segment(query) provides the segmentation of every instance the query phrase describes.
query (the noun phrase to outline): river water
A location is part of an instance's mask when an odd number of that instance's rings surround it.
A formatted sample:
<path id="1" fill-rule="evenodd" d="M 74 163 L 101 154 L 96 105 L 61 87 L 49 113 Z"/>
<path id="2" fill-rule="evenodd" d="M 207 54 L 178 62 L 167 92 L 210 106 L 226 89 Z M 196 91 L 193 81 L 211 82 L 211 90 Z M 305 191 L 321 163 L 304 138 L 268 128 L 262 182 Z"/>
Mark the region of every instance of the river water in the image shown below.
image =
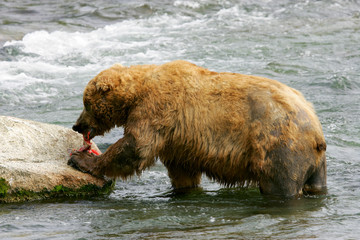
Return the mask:
<path id="1" fill-rule="evenodd" d="M 0 115 L 7 115 L 71 127 L 82 110 L 82 92 L 88 81 L 100 71 L 117 62 L 126 65 L 154 63 L 158 64 L 177 59 L 184 59 L 216 71 L 228 71 L 263 76 L 275 79 L 301 91 L 314 105 L 322 124 L 327 143 L 328 175 L 328 195 L 319 197 L 309 197 L 291 200 L 270 199 L 262 196 L 257 189 L 224 188 L 204 177 L 201 188 L 182 194 L 173 194 L 165 168 L 158 163 L 139 178 L 135 177 L 127 182 L 118 180 L 114 191 L 111 195 L 97 198 L 48 201 L 0 205 L 0 239 L 288 239 L 360 239 L 360 231 L 360 5 L 358 0 L 321 0 L 317 1 L 263 0 L 224 1 L 220 0 L 133 1 L 97 0 L 92 1 L 46 0 L 1 0 L 0 5 Z M 104 150 L 123 135 L 119 127 L 103 137 L 97 137 L 93 140 Z"/>

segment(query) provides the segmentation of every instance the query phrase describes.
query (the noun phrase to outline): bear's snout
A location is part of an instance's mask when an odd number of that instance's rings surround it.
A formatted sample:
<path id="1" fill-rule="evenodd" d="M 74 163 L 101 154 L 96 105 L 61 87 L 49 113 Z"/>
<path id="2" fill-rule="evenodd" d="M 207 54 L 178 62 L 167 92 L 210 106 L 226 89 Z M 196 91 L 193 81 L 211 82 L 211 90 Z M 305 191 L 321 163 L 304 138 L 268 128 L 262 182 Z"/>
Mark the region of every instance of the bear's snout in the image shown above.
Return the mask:
<path id="1" fill-rule="evenodd" d="M 73 125 L 72 129 L 77 132 L 79 133 L 83 133 L 81 128 L 80 125 L 74 124 L 76 125 Z"/>

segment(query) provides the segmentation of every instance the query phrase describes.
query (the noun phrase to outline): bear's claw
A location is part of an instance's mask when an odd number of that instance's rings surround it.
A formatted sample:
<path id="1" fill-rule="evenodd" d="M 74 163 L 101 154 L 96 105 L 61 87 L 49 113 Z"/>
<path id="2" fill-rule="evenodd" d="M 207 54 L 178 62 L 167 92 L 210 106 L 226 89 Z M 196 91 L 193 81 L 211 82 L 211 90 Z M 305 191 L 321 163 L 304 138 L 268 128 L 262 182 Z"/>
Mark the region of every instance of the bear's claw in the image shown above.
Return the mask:
<path id="1" fill-rule="evenodd" d="M 73 151 L 71 156 L 67 163 L 67 164 L 75 169 L 80 171 L 84 173 L 88 173 L 92 175 L 97 177 L 101 177 L 102 175 L 103 174 L 98 174 L 94 172 L 97 160 L 97 156 L 93 153 L 86 151 L 81 152 L 77 151 Z"/>
<path id="2" fill-rule="evenodd" d="M 87 173 L 87 171 L 85 171 L 78 167 L 78 166 L 74 160 L 73 162 L 73 158 L 71 158 L 69 159 L 67 164 L 73 168 L 82 172 Z"/>

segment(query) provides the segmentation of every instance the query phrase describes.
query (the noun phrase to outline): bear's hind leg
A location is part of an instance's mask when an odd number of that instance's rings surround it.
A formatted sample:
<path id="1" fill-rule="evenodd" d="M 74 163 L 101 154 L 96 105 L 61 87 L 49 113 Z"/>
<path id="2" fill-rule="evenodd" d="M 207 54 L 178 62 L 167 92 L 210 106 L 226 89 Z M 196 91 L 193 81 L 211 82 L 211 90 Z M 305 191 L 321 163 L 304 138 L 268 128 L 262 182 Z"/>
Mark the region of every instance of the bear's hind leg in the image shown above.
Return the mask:
<path id="1" fill-rule="evenodd" d="M 172 185 L 175 189 L 188 188 L 192 188 L 196 187 L 200 184 L 201 178 L 201 173 L 199 172 L 194 172 L 177 165 L 175 165 L 170 166 L 166 166 L 168 170 L 168 174 L 171 180 Z"/>
<path id="2" fill-rule="evenodd" d="M 267 154 L 272 163 L 271 168 L 269 172 L 274 173 L 270 176 L 266 173 L 260 178 L 259 183 L 261 192 L 268 195 L 287 197 L 296 197 L 305 194 L 320 194 L 326 192 L 326 165 L 325 152 L 320 160 L 320 165 L 316 168 L 315 166 L 317 155 L 313 153 L 311 147 L 308 148 L 301 152 L 292 151 L 285 146 L 279 146 Z"/>
<path id="3" fill-rule="evenodd" d="M 302 188 L 298 186 L 298 184 L 294 181 L 293 180 L 280 177 L 275 177 L 273 178 L 262 178 L 259 182 L 259 184 L 260 192 L 265 195 L 266 195 L 289 198 L 296 197 L 302 195 Z"/>
<path id="4" fill-rule="evenodd" d="M 282 197 L 289 197 L 291 198 L 303 195 L 303 188 L 308 170 L 314 160 L 310 158 L 304 158 L 305 154 L 302 152 L 291 151 L 286 145 L 281 145 L 276 147 L 267 153 L 266 158 L 271 161 L 267 167 L 267 171 L 263 171 L 260 175 L 259 182 L 260 191 L 265 195 L 277 196 Z"/>
<path id="5" fill-rule="evenodd" d="M 309 194 L 322 194 L 326 193 L 327 189 L 326 184 L 327 176 L 326 178 L 327 173 L 326 164 L 326 160 L 325 153 L 322 158 L 322 162 L 320 166 L 318 168 L 310 177 L 305 183 L 304 190 L 303 188 L 304 193 Z"/>

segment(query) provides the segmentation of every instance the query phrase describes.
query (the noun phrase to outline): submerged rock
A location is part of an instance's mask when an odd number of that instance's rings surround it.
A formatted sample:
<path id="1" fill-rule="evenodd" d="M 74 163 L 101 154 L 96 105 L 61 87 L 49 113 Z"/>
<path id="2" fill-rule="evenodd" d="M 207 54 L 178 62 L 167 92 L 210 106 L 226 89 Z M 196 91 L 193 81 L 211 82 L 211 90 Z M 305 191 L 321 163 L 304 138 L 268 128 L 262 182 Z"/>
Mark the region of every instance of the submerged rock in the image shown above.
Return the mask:
<path id="1" fill-rule="evenodd" d="M 4 116 L 0 116 L 0 202 L 15 202 L 39 199 L 65 197 L 88 196 L 109 193 L 113 187 L 113 181 L 94 177 L 89 174 L 83 173 L 74 169 L 67 165 L 67 161 L 69 157 L 68 150 L 81 147 L 83 143 L 83 136 L 70 129 L 59 126 Z M 93 142 L 92 147 L 98 150 L 97 146 Z"/>

